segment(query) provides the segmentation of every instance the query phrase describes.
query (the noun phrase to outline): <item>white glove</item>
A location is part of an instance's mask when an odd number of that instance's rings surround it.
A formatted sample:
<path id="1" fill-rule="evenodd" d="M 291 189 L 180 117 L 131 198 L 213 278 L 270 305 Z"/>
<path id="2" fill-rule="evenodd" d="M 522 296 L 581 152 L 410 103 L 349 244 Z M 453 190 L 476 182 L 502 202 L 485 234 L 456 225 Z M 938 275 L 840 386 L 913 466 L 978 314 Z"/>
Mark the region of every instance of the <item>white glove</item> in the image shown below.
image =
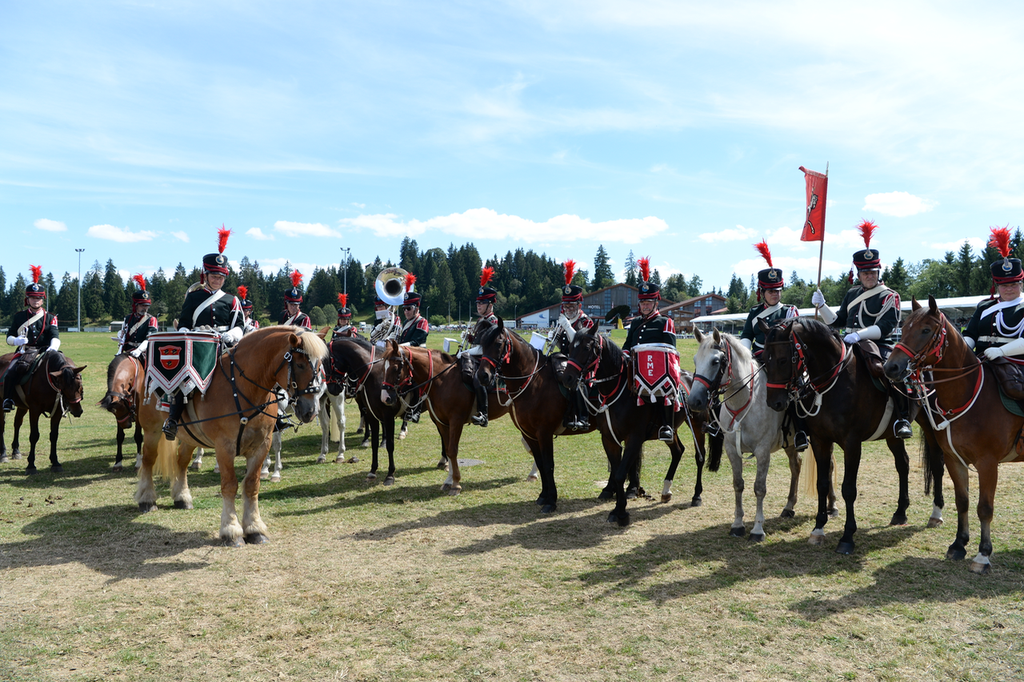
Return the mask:
<path id="1" fill-rule="evenodd" d="M 229 347 L 233 347 L 242 338 L 243 330 L 237 327 L 234 327 L 229 330 L 221 334 L 221 340 L 226 343 Z"/>
<path id="2" fill-rule="evenodd" d="M 569 343 L 573 342 L 576 333 L 565 315 L 560 315 L 557 322 L 558 326 L 563 330 Z"/>
<path id="3" fill-rule="evenodd" d="M 825 298 L 820 290 L 821 289 L 816 289 L 812 295 L 812 304 L 817 308 L 827 305 Z"/>
<path id="4" fill-rule="evenodd" d="M 861 340 L 861 335 L 857 332 L 851 332 L 844 337 L 844 341 L 848 344 L 854 344 Z"/>
<path id="5" fill-rule="evenodd" d="M 28 342 L 27 338 L 23 337 L 13 337 L 9 336 L 7 339 L 8 344 L 12 346 L 19 347 L 24 345 Z"/>
<path id="6" fill-rule="evenodd" d="M 983 355 L 989 360 L 994 360 L 1005 355 L 1001 348 L 992 346 L 988 348 L 983 351 Z"/>
<path id="7" fill-rule="evenodd" d="M 141 356 L 144 350 L 140 347 L 130 351 L 129 355 L 132 357 L 137 358 Z"/>
<path id="8" fill-rule="evenodd" d="M 49 347 L 45 350 L 50 351 L 58 351 L 61 344 L 60 338 L 55 338 L 51 339 Z"/>

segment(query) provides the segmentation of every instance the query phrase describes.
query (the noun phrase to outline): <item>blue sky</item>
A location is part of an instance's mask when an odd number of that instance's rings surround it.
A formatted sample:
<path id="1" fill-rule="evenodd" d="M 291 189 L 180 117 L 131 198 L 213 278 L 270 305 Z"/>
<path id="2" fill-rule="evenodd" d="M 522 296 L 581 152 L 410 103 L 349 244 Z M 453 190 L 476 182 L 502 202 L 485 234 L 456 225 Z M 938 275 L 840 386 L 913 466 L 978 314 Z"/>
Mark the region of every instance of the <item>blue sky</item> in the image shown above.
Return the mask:
<path id="1" fill-rule="evenodd" d="M 591 265 L 599 243 L 604 245 L 618 271 L 628 254 L 649 255 L 663 276 L 680 272 L 724 289 L 734 271 L 745 279 L 763 265 L 751 245 L 766 237 L 778 266 L 814 280 L 819 248 L 796 240 L 805 213 L 802 166 L 830 174 L 823 275 L 844 273 L 860 243 L 853 228 L 864 217 L 880 225 L 873 242 L 885 263 L 940 257 L 966 239 L 979 248 L 993 225 L 1019 226 L 1024 172 L 1023 10 L 1011 3 L 615 2 L 180 2 L 4 2 L 0 8 L 0 223 L 5 237 L 0 263 L 10 278 L 38 263 L 57 277 L 77 270 L 76 248 L 84 248 L 83 267 L 112 258 L 125 273 L 194 265 L 214 247 L 221 223 L 234 230 L 226 254 L 235 262 L 245 255 L 276 271 L 287 259 L 305 271 L 339 262 L 343 246 L 360 260 L 397 258 L 401 238 L 412 235 L 422 249 L 474 242 L 484 257 L 522 247 Z"/>

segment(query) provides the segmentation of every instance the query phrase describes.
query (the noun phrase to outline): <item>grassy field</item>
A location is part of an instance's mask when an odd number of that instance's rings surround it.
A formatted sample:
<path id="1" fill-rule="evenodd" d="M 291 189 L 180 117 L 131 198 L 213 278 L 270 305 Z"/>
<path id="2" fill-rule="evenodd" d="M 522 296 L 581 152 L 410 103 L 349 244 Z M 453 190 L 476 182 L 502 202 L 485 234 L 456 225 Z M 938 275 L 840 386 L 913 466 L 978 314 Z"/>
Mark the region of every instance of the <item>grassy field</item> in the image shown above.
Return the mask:
<path id="1" fill-rule="evenodd" d="M 946 526 L 925 529 L 931 502 L 923 496 L 920 469 L 914 465 L 909 526 L 888 527 L 898 491 L 891 456 L 881 446 L 869 445 L 861 469 L 856 554 L 835 555 L 843 517 L 829 522 L 826 547 L 807 546 L 816 504 L 803 496 L 795 519 L 779 520 L 789 482 L 784 458 L 778 457 L 768 483 L 766 540 L 759 544 L 727 536 L 734 509 L 729 468 L 705 476 L 704 506 L 690 508 L 694 471 L 690 444 L 668 505 L 648 499 L 630 503 L 633 524 L 624 529 L 604 521 L 611 506 L 595 499 L 608 471 L 597 435 L 556 440 L 559 512 L 542 518 L 535 503 L 539 485 L 525 481 L 531 462 L 508 418 L 483 429 L 467 426 L 460 454 L 483 462 L 463 469 L 463 495 L 442 495 L 437 431 L 424 419 L 397 448 L 397 483 L 392 488 L 366 482 L 370 452 L 358 449 L 357 411 L 350 405 L 348 448 L 363 459 L 357 464 L 314 465 L 321 437 L 314 424 L 286 436 L 284 480 L 261 490 L 261 512 L 271 532 L 270 544 L 231 550 L 218 544 L 219 480 L 211 465 L 189 477 L 196 509 L 175 511 L 162 485 L 159 511 L 141 515 L 132 500 L 135 472 L 112 473 L 115 428 L 112 417 L 94 405 L 105 392 L 105 369 L 115 347 L 106 334 L 65 334 L 62 349 L 86 369 L 86 413 L 63 427 L 59 446 L 65 473 L 25 476 L 25 460 L 0 465 L 0 680 L 375 680 L 464 679 L 536 680 L 765 679 L 805 680 L 986 680 L 1024 676 L 1024 472 L 1004 466 L 995 505 L 993 574 L 981 578 L 942 557 L 955 532 L 952 486 L 946 477 Z M 655 442 L 647 445 L 643 481 L 650 493 L 658 493 L 668 461 L 668 448 Z M 752 463 L 747 463 L 747 529 L 753 516 Z M 692 368 L 693 341 L 681 342 L 685 368 Z M 970 556 L 977 550 L 978 525 L 973 510 Z"/>

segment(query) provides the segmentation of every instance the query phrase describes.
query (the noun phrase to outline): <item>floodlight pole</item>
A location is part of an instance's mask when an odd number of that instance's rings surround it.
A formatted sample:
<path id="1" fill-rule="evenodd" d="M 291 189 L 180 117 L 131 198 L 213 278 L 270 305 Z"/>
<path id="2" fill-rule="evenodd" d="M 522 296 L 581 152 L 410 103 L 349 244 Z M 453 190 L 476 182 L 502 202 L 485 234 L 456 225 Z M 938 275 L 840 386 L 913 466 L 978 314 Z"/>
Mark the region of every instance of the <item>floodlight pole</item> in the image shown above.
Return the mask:
<path id="1" fill-rule="evenodd" d="M 78 254 L 78 284 L 77 291 L 78 295 L 77 312 L 78 319 L 77 324 L 77 331 L 82 332 L 81 321 L 81 291 L 82 287 L 81 268 L 81 253 L 86 249 L 82 248 L 77 248 L 75 249 Z"/>
<path id="2" fill-rule="evenodd" d="M 345 254 L 345 259 L 343 267 L 344 278 L 343 281 L 343 291 L 347 296 L 347 269 L 349 265 L 350 257 L 350 247 L 340 247 Z"/>

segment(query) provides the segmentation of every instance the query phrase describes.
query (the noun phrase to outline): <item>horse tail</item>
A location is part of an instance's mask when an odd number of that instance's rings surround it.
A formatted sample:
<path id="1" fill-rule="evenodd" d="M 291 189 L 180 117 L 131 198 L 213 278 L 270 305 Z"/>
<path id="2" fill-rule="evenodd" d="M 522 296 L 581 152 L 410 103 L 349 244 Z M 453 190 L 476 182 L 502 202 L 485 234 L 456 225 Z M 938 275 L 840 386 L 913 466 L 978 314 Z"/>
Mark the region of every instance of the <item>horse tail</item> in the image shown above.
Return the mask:
<path id="1" fill-rule="evenodd" d="M 803 480 L 803 494 L 808 497 L 813 499 L 817 499 L 817 466 L 815 457 L 812 449 L 807 449 L 805 452 L 803 465 L 801 469 L 801 476 Z"/>
<path id="2" fill-rule="evenodd" d="M 724 435 L 720 432 L 710 436 L 710 448 L 708 468 L 709 472 L 717 472 L 720 467 L 724 444 Z"/>
<path id="3" fill-rule="evenodd" d="M 157 444 L 157 454 L 153 469 L 154 474 L 163 478 L 168 481 L 173 481 L 177 475 L 177 441 L 169 441 L 160 434 Z"/>
<path id="4" fill-rule="evenodd" d="M 944 471 L 944 454 L 941 448 L 936 441 L 930 438 L 925 434 L 921 441 L 921 461 L 923 469 L 924 481 L 924 495 L 931 495 L 933 482 L 937 472 L 940 477 Z"/>

